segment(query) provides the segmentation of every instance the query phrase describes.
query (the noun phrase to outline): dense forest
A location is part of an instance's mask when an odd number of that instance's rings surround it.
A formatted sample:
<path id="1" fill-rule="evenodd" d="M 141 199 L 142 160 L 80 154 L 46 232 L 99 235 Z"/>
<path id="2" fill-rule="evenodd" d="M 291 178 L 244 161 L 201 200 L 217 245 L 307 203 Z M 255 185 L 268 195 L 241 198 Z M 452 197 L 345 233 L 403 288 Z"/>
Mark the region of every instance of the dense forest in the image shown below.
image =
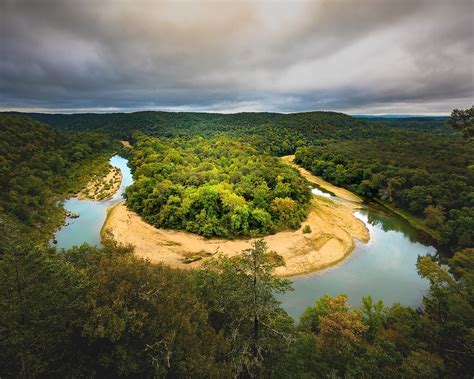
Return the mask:
<path id="1" fill-rule="evenodd" d="M 253 236 L 271 233 L 287 228 L 298 228 L 307 215 L 311 196 L 310 190 L 305 180 L 296 171 L 272 156 L 260 153 L 249 144 L 227 137 L 214 137 L 208 140 L 202 137 L 184 138 L 161 138 L 141 136 L 137 139 L 129 160 L 136 176 L 136 182 L 127 188 L 126 195 L 128 206 L 143 216 L 146 221 L 155 226 L 186 230 L 209 237 L 214 236 Z"/>
<path id="2" fill-rule="evenodd" d="M 192 272 L 174 270 L 136 258 L 131 248 L 117 245 L 112 241 L 104 241 L 102 249 L 85 245 L 58 254 L 54 249 L 41 249 L 25 246 L 4 252 L 0 264 L 0 347 L 2 352 L 0 366 L 1 377 L 210 377 L 339 378 L 347 377 L 384 378 L 390 377 L 421 378 L 449 377 L 472 378 L 474 301 L 474 249 L 459 251 L 449 262 L 449 273 L 428 257 L 419 258 L 418 265 L 419 274 L 429 279 L 432 287 L 418 310 L 396 304 L 388 308 L 366 296 L 360 309 L 350 308 L 345 296 L 324 296 L 308 307 L 297 324 L 280 307 L 274 295 L 291 289 L 288 281 L 272 277 L 271 272 L 275 264 L 263 241 L 258 241 L 237 259 L 221 257 Z"/>
<path id="3" fill-rule="evenodd" d="M 355 141 L 322 141 L 310 147 L 301 147 L 296 150 L 296 162 L 314 173 L 337 185 L 346 187 L 367 198 L 380 199 L 385 205 L 392 205 L 417 217 L 414 222 L 429 232 L 439 244 L 453 251 L 465 247 L 474 246 L 474 152 L 472 146 L 455 137 L 445 136 L 441 138 L 425 133 L 423 139 L 416 134 L 410 139 L 410 132 L 400 132 L 392 136 L 376 137 Z"/>
<path id="4" fill-rule="evenodd" d="M 432 133 L 455 133 L 455 131 L 448 128 L 447 122 L 449 118 L 442 116 L 427 116 L 405 117 L 392 117 L 384 116 L 386 117 L 368 116 L 356 116 L 359 118 L 380 124 L 408 130 L 419 131 L 426 131 Z"/>
<path id="5" fill-rule="evenodd" d="M 318 112 L 284 115 L 267 113 L 257 114 L 216 115 L 188 113 L 143 112 L 132 114 L 98 115 L 31 115 L 41 123 L 23 115 L 8 114 L 0 115 L 0 279 L 0 377 L 210 377 L 341 378 L 345 377 L 472 378 L 474 353 L 474 252 L 472 248 L 473 218 L 473 144 L 450 127 L 437 124 L 433 133 L 427 123 L 408 127 L 379 120 L 363 120 L 336 113 Z M 207 235 L 257 235 L 297 225 L 304 216 L 309 195 L 307 185 L 294 170 L 280 164 L 274 156 L 296 153 L 297 161 L 320 176 L 401 211 L 450 251 L 442 267 L 432 256 L 420 257 L 417 266 L 420 275 L 429 280 L 430 288 L 418 310 L 398 304 L 389 307 L 366 296 L 362 308 L 351 308 L 345 296 L 324 296 L 307 308 L 298 322 L 290 318 L 274 296 L 292 289 L 289 282 L 272 276 L 272 269 L 281 262 L 259 240 L 238 258 L 219 257 L 188 273 L 138 259 L 131 248 L 106 239 L 100 247 L 84 245 L 66 251 L 48 247 L 46 243 L 63 218 L 61 199 L 78 192 L 93 174 L 105 168 L 109 157 L 120 148 L 116 138 L 128 139 L 135 146 L 129 153 L 136 184 L 127 191 L 128 204 L 155 225 L 183 228 Z M 276 199 L 284 199 L 296 212 L 279 213 L 280 205 L 272 207 Z"/>
<path id="6" fill-rule="evenodd" d="M 119 147 L 106 133 L 86 131 L 78 133 L 67 133 L 54 130 L 49 126 L 25 116 L 6 114 L 0 114 L 0 233 L 9 228 L 18 229 L 27 234 L 29 239 L 40 242 L 50 238 L 54 229 L 60 225 L 64 217 L 64 212 L 60 203 L 67 195 L 79 192 L 91 176 L 107 170 L 107 161 L 113 151 Z"/>
<path id="7" fill-rule="evenodd" d="M 96 130 L 109 131 L 113 136 L 133 140 L 136 131 L 152 136 L 168 138 L 198 136 L 209 138 L 219 135 L 226 135 L 251 144 L 261 153 L 268 152 L 277 156 L 296 153 L 297 162 L 310 171 L 337 185 L 346 187 L 367 198 L 374 199 L 395 210 L 432 238 L 448 256 L 458 249 L 473 246 L 474 239 L 474 144 L 465 139 L 456 129 L 460 130 L 467 136 L 471 133 L 473 108 L 463 111 L 455 110 L 450 127 L 446 122 L 446 118 L 429 117 L 402 119 L 371 118 L 365 119 L 332 112 L 312 112 L 292 114 L 258 113 L 218 114 L 194 113 L 142 112 L 127 114 L 102 114 L 61 115 L 31 114 L 35 118 L 47 122 L 60 130 Z M 458 125 L 467 125 L 463 130 Z"/>

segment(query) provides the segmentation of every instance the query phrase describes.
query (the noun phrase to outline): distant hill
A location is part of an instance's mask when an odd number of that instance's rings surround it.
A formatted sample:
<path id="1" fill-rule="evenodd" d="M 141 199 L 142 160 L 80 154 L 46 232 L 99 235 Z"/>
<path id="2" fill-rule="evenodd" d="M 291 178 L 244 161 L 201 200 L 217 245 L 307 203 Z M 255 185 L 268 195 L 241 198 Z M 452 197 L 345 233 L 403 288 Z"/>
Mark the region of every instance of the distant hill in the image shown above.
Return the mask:
<path id="1" fill-rule="evenodd" d="M 423 116 L 401 115 L 388 115 L 378 116 L 356 115 L 355 118 L 366 120 L 373 122 L 375 122 L 389 126 L 422 131 L 431 131 L 452 133 L 453 131 L 447 124 L 448 116 Z"/>

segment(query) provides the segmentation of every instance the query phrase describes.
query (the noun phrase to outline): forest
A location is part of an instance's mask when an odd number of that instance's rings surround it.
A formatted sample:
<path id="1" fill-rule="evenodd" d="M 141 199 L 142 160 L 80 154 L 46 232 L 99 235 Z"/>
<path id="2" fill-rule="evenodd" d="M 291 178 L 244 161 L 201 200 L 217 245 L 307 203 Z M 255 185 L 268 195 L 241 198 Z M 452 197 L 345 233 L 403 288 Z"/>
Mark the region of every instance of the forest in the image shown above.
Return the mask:
<path id="1" fill-rule="evenodd" d="M 0 310 L 0 377 L 97 377 L 220 378 L 224 377 L 323 378 L 386 378 L 469 378 L 473 376 L 474 341 L 473 156 L 474 148 L 465 131 L 437 122 L 433 133 L 427 119 L 405 127 L 403 122 L 361 119 L 327 111 L 292 114 L 253 113 L 228 115 L 186 113 L 142 112 L 130 114 L 74 115 L 0 114 Z M 78 192 L 91 177 L 107 167 L 109 157 L 121 149 L 118 139 L 128 139 L 135 148 L 128 152 L 135 181 L 126 194 L 129 205 L 154 225 L 183 229 L 209 236 L 256 236 L 298 226 L 304 218 L 310 194 L 306 183 L 294 170 L 278 162 L 277 156 L 295 153 L 298 162 L 316 174 L 403 213 L 447 249 L 441 266 L 436 256 L 419 257 L 416 270 L 429 281 L 429 289 L 418 309 L 395 304 L 387 306 L 366 296 L 360 308 L 351 307 L 344 295 L 317 298 L 296 321 L 282 309 L 276 295 L 292 290 L 290 281 L 272 276 L 273 267 L 281 263 L 260 239 L 237 258 L 218 257 L 192 272 L 176 270 L 135 257 L 133 248 L 105 239 L 100 247 L 85 245 L 62 251 L 48 245 L 48 241 L 65 216 L 60 201 Z"/>
<path id="2" fill-rule="evenodd" d="M 60 203 L 67 195 L 79 192 L 92 175 L 103 173 L 107 168 L 108 159 L 114 150 L 119 149 L 119 144 L 106 133 L 87 131 L 76 133 L 68 133 L 55 130 L 48 125 L 33 120 L 26 116 L 7 114 L 0 114 L 0 233 L 14 225 L 14 229 L 18 229 L 27 234 L 28 238 L 36 242 L 43 242 L 51 237 L 53 232 L 64 220 L 64 210 Z"/>
<path id="3" fill-rule="evenodd" d="M 230 377 L 323 378 L 354 377 L 377 378 L 397 377 L 412 378 L 472 378 L 474 299 L 474 249 L 467 249 L 456 253 L 449 261 L 449 272 L 427 256 L 418 260 L 418 272 L 430 281 L 430 289 L 418 310 L 396 304 L 389 307 L 366 296 L 360 309 L 350 307 L 345 296 L 324 296 L 307 308 L 296 325 L 279 305 L 274 294 L 290 290 L 289 281 L 272 277 L 271 272 L 275 264 L 263 241 L 257 241 L 237 259 L 219 258 L 194 271 L 186 272 L 152 264 L 133 255 L 133 249 L 105 240 L 102 249 L 85 245 L 59 253 L 53 249 L 35 248 L 25 245 L 4 252 L 0 264 L 0 346 L 2 353 L 0 368 L 3 377 L 181 377 L 217 378 Z"/>
<path id="4" fill-rule="evenodd" d="M 232 237 L 239 236 L 254 236 L 271 233 L 287 228 L 298 228 L 308 213 L 311 194 L 306 181 L 293 169 L 269 155 L 259 153 L 247 143 L 223 136 L 206 139 L 202 137 L 184 138 L 161 138 L 141 136 L 137 138 L 130 160 L 137 181 L 126 190 L 127 205 L 142 216 L 146 221 L 155 226 L 185 230 L 209 237 L 214 236 Z"/>
<path id="5" fill-rule="evenodd" d="M 474 245 L 474 167 L 473 163 L 474 152 L 471 145 L 466 144 L 454 137 L 445 136 L 441 138 L 425 133 L 424 138 L 413 138 L 400 132 L 393 137 L 386 136 L 382 138 L 378 137 L 355 141 L 324 141 L 309 147 L 301 147 L 296 150 L 296 162 L 314 173 L 337 185 L 346 187 L 367 198 L 380 200 L 387 205 L 391 205 L 416 217 L 415 221 L 425 230 L 442 246 L 452 251 Z M 402 145 L 400 140 L 404 136 Z"/>

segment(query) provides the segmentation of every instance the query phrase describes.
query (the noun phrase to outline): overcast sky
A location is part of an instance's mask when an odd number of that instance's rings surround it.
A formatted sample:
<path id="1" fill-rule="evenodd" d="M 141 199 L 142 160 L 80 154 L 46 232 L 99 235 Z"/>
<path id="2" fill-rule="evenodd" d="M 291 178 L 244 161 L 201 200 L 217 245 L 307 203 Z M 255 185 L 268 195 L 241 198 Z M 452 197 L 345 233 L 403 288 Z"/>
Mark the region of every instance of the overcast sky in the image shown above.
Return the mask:
<path id="1" fill-rule="evenodd" d="M 365 114 L 398 113 L 421 114 L 446 114 L 455 108 L 472 106 L 474 96 L 474 0 L 402 0 L 234 1 L 69 0 L 0 0 L 0 55 L 0 109 L 66 112 L 95 111 L 128 111 L 148 109 L 233 112 L 238 111 L 271 111 L 288 112 L 318 110 L 331 110 Z"/>

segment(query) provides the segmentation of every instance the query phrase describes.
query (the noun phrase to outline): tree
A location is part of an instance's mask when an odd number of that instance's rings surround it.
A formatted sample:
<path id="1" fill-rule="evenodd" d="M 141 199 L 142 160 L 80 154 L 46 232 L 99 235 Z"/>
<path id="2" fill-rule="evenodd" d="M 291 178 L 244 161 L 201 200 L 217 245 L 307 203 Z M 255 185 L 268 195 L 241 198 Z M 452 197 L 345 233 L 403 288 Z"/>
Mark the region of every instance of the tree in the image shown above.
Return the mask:
<path id="1" fill-rule="evenodd" d="M 451 114 L 448 122 L 453 128 L 462 132 L 465 138 L 474 138 L 474 105 L 472 107 L 464 110 L 460 109 L 454 109 Z"/>
<path id="2" fill-rule="evenodd" d="M 316 361 L 311 366 L 312 375 L 322 376 L 338 374 L 342 376 L 346 373 L 352 372 L 356 377 L 361 374 L 356 371 L 359 365 L 356 361 L 363 353 L 363 345 L 364 337 L 368 327 L 364 322 L 361 310 L 351 310 L 345 295 L 341 295 L 334 297 L 326 295 L 315 302 L 314 306 L 307 308 L 301 316 L 300 327 L 304 332 L 312 334 L 312 339 L 307 340 L 306 344 L 310 344 L 308 348 L 315 351 L 309 359 Z"/>
<path id="3" fill-rule="evenodd" d="M 276 365 L 277 361 L 270 358 L 280 351 L 285 351 L 291 338 L 291 327 L 292 321 L 280 307 L 279 303 L 275 298 L 275 294 L 281 293 L 290 289 L 289 281 L 274 277 L 271 271 L 281 262 L 275 254 L 267 252 L 267 244 L 262 240 L 258 240 L 252 243 L 252 248 L 243 251 L 242 256 L 234 259 L 222 256 L 208 262 L 196 272 L 196 281 L 203 300 L 208 303 L 210 324 L 218 331 L 222 331 L 228 340 L 230 345 L 228 354 L 235 374 L 254 376 L 267 370 L 272 370 L 272 364 Z"/>
<path id="4" fill-rule="evenodd" d="M 401 369 L 403 375 L 408 378 L 424 378 L 429 379 L 433 378 L 440 377 L 444 370 L 444 364 L 442 359 L 438 355 L 427 352 L 422 350 L 420 351 L 413 351 L 403 363 Z"/>
<path id="5" fill-rule="evenodd" d="M 445 216 L 443 211 L 443 207 L 439 206 L 428 205 L 425 209 L 424 211 L 426 218 L 425 220 L 428 227 L 435 228 L 440 227 L 444 224 L 445 220 Z"/>
<path id="6" fill-rule="evenodd" d="M 287 224 L 294 228 L 298 227 L 301 220 L 294 217 L 297 212 L 297 203 L 292 199 L 287 197 L 283 198 L 275 197 L 271 204 L 271 211 L 276 217 L 280 224 L 284 225 Z"/>
<path id="7" fill-rule="evenodd" d="M 168 227 L 182 229 L 209 237 L 216 236 L 232 237 L 239 236 L 253 236 L 271 233 L 279 229 L 297 228 L 302 220 L 307 215 L 311 196 L 308 185 L 302 176 L 292 168 L 267 154 L 256 151 L 250 144 L 227 136 L 214 137 L 208 140 L 201 137 L 187 138 L 157 138 L 140 135 L 132 151 L 130 160 L 135 172 L 135 183 L 126 189 L 127 205 L 142 216 L 148 222 L 158 227 Z M 176 158 L 169 159 L 170 155 Z"/>
<path id="8" fill-rule="evenodd" d="M 378 332 L 382 327 L 385 320 L 384 304 L 381 299 L 378 302 L 374 303 L 370 295 L 362 298 L 362 311 L 364 318 L 365 322 L 369 328 L 367 332 L 370 340 L 373 340 Z"/>
<path id="9" fill-rule="evenodd" d="M 472 337 L 472 331 L 474 327 L 474 298 L 472 291 L 474 282 L 472 272 L 468 269 L 473 266 L 471 253 L 466 249 L 460 253 L 456 253 L 449 263 L 453 265 L 451 269 L 454 275 L 450 274 L 446 269 L 440 266 L 430 256 L 420 257 L 417 264 L 418 270 L 421 276 L 427 278 L 430 282 L 429 294 L 423 298 L 424 313 L 422 317 L 425 322 L 424 334 L 432 334 L 428 342 L 431 350 L 437 351 L 443 360 L 447 370 L 451 375 L 462 377 L 469 375 L 465 370 L 472 362 L 474 355 L 474 341 Z"/>
<path id="10" fill-rule="evenodd" d="M 75 359 L 80 360 L 75 353 L 75 341 L 79 335 L 79 324 L 75 321 L 81 316 L 84 305 L 84 295 L 88 288 L 88 278 L 57 255 L 55 251 L 44 251 L 25 247 L 7 251 L 0 260 L 0 313 L 0 348 L 2 352 L 0 362 L 0 375 L 13 377 L 64 376 L 79 374 L 79 370 L 71 369 L 70 364 Z"/>
<path id="11" fill-rule="evenodd" d="M 188 274 L 160 266 L 154 266 L 144 260 L 133 257 L 133 248 L 119 245 L 110 240 L 105 240 L 101 250 L 85 245 L 66 252 L 66 258 L 89 277 L 90 285 L 85 296 L 86 301 L 80 321 L 84 360 L 89 362 L 89 370 L 96 375 L 108 377 L 127 376 L 188 377 L 211 377 L 228 375 L 228 368 L 217 360 L 218 348 L 224 347 L 226 342 L 207 324 L 207 310 L 204 303 L 200 301 Z"/>

